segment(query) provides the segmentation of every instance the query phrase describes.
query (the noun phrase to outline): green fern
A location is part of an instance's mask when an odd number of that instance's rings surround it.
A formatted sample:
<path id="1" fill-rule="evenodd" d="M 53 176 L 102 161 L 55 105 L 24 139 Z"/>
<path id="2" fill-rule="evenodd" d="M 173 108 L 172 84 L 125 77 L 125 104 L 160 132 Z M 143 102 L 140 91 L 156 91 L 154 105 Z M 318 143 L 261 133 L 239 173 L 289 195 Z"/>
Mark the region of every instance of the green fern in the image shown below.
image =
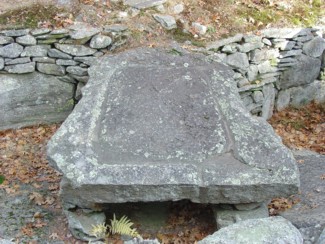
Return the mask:
<path id="1" fill-rule="evenodd" d="M 109 229 L 112 234 L 116 234 L 127 235 L 134 237 L 138 237 L 139 235 L 136 229 L 131 228 L 131 226 L 134 224 L 125 216 L 124 216 L 119 220 L 117 220 L 115 214 L 113 215 L 113 219 L 109 220 L 111 221 L 111 225 L 108 226 Z"/>
<path id="2" fill-rule="evenodd" d="M 101 224 L 93 225 L 92 224 L 92 228 L 90 232 L 91 235 L 96 237 L 97 238 L 105 239 L 106 234 L 108 226 L 104 223 Z"/>

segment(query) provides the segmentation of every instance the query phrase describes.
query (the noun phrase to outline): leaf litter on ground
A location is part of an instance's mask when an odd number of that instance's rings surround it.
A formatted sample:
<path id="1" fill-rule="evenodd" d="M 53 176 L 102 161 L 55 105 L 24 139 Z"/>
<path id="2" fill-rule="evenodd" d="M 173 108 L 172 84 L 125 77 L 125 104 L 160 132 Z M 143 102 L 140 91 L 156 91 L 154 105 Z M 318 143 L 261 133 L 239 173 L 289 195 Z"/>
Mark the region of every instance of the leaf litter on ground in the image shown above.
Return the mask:
<path id="1" fill-rule="evenodd" d="M 83 243 L 73 238 L 68 232 L 66 217 L 63 216 L 58 194 L 61 174 L 51 167 L 48 163 L 46 156 L 46 144 L 58 128 L 59 124 L 43 125 L 13 130 L 0 131 L 0 173 L 2 184 L 0 184 L 0 189 L 4 189 L 7 194 L 14 196 L 20 194 L 21 185 L 30 185 L 32 189 L 29 194 L 29 198 L 36 205 L 46 209 L 56 215 L 60 214 L 59 220 L 60 224 L 57 224 L 48 235 L 49 241 L 53 239 L 67 241 L 70 243 Z M 273 127 L 276 133 L 281 136 L 284 144 L 292 149 L 304 149 L 312 150 L 321 154 L 325 154 L 325 104 L 317 104 L 313 103 L 301 108 L 288 108 L 282 111 L 275 113 L 269 122 Z M 202 206 L 188 202 L 187 204 L 175 202 L 171 208 L 167 223 L 154 237 L 150 234 L 142 233 L 143 237 L 152 238 L 157 238 L 163 243 L 194 243 L 216 230 L 213 221 L 207 222 L 207 218 L 201 218 L 207 210 L 207 206 Z M 295 197 L 289 198 L 275 198 L 269 205 L 270 214 L 273 215 L 290 208 L 300 200 Z M 36 229 L 41 228 L 49 224 L 42 220 L 43 215 L 39 212 L 35 212 L 34 217 L 34 222 L 26 223 L 21 230 L 21 235 L 31 236 L 35 235 Z M 325 179 L 323 174 L 319 180 Z"/>

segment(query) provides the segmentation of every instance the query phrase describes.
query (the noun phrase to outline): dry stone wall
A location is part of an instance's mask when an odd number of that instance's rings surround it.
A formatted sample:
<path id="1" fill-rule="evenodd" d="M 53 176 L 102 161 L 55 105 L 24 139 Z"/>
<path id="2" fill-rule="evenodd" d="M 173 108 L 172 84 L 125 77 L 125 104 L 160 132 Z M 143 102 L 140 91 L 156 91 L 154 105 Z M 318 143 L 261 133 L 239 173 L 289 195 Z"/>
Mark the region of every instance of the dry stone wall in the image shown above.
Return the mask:
<path id="1" fill-rule="evenodd" d="M 81 97 L 81 89 L 88 80 L 88 68 L 100 57 L 126 43 L 128 36 L 128 30 L 126 26 L 114 25 L 96 28 L 83 23 L 78 23 L 66 29 L 59 29 L 53 30 L 45 28 L 39 29 L 6 30 L 0 32 L 0 82 L 1 94 L 0 101 L 2 109 L 1 113 L 8 115 L 5 119 L 0 119 L 0 129 L 8 128 L 44 122 L 54 122 L 63 120 L 73 108 L 71 101 L 78 101 Z M 239 34 L 229 38 L 210 43 L 205 50 L 211 59 L 229 65 L 235 72 L 235 78 L 240 95 L 248 110 L 254 115 L 261 116 L 266 119 L 270 117 L 274 108 L 280 110 L 290 105 L 299 106 L 314 100 L 320 102 L 325 100 L 325 80 L 324 76 L 325 60 L 325 43 L 322 30 L 314 28 L 300 28 L 296 29 L 287 28 L 283 29 L 267 29 L 262 31 L 257 35 L 247 35 Z M 56 91 L 44 96 L 46 86 L 40 91 L 36 81 L 32 83 L 34 96 L 32 101 L 23 80 L 44 80 L 44 77 L 52 77 L 51 89 Z M 33 114 L 33 109 L 37 112 L 38 116 L 29 118 L 23 123 L 18 122 L 23 116 L 18 117 L 24 106 L 28 108 L 28 114 Z M 50 114 L 51 120 L 45 119 L 46 115 L 39 121 L 42 112 L 37 105 L 41 105 Z M 13 88 L 20 99 L 11 99 L 9 94 L 13 93 Z M 45 104 L 51 104 L 51 109 L 47 108 Z M 62 92 L 63 88 L 70 92 Z M 17 84 L 15 90 L 12 84 Z M 61 98 L 64 93 L 66 98 Z M 57 86 L 61 89 L 53 89 Z M 12 110 L 12 114 L 6 113 Z M 61 115 L 59 111 L 65 112 Z"/>
<path id="2" fill-rule="evenodd" d="M 324 74 L 325 60 L 325 45 L 324 34 L 320 29 L 312 28 L 299 28 L 295 29 L 287 28 L 282 29 L 266 29 L 261 31 L 260 35 L 245 35 L 239 34 L 233 37 L 217 41 L 209 44 L 207 49 L 215 52 L 212 56 L 218 60 L 231 66 L 235 72 L 235 77 L 240 95 L 247 108 L 252 114 L 260 116 L 266 119 L 270 117 L 274 108 L 281 110 L 290 105 L 297 106 L 303 105 L 314 100 L 318 102 L 325 101 L 325 78 Z"/>

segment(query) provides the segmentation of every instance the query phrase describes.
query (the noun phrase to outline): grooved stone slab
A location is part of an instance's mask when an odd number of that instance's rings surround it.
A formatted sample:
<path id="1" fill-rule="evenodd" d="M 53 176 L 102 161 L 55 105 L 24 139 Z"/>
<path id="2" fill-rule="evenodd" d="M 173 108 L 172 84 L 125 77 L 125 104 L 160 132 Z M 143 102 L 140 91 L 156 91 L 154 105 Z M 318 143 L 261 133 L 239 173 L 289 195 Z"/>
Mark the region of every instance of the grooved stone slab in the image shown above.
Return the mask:
<path id="1" fill-rule="evenodd" d="M 61 184 L 61 197 L 65 203 L 85 207 L 92 207 L 96 204 L 103 203 L 146 201 L 161 201 L 185 199 L 203 203 L 237 203 L 262 202 L 276 196 L 287 196 L 297 192 L 299 184 L 299 174 L 293 157 L 266 122 L 256 120 L 248 114 L 238 94 L 232 71 L 222 64 L 206 62 L 204 56 L 185 54 L 181 56 L 174 55 L 165 50 L 146 49 L 144 48 L 101 58 L 98 63 L 89 69 L 90 80 L 83 90 L 83 97 L 74 110 L 48 144 L 48 155 L 50 162 L 64 174 L 64 179 Z"/>

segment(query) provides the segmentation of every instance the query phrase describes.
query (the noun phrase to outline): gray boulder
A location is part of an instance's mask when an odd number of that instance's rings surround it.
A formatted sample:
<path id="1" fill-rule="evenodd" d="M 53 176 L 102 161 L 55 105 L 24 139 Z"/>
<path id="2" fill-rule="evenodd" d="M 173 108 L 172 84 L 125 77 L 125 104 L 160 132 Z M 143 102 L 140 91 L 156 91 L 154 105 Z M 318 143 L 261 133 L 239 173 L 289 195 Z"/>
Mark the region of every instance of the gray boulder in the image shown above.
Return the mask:
<path id="1" fill-rule="evenodd" d="M 321 66 L 321 62 L 319 59 L 311 57 L 304 55 L 300 55 L 297 59 L 297 64 L 293 66 L 289 69 L 283 72 L 280 78 L 279 85 L 281 89 L 286 89 L 291 87 L 305 85 L 310 83 L 316 80 L 319 75 Z"/>
<path id="2" fill-rule="evenodd" d="M 61 44 L 55 43 L 55 47 L 61 51 L 68 54 L 75 56 L 86 56 L 94 54 L 97 50 L 95 49 L 90 48 L 80 45 L 75 45 Z"/>
<path id="3" fill-rule="evenodd" d="M 102 57 L 98 63 L 90 68 L 90 79 L 83 91 L 83 97 L 74 110 L 48 144 L 48 157 L 52 165 L 64 174 L 61 191 L 61 196 L 66 203 L 83 207 L 91 207 L 98 203 L 111 203 L 143 201 L 160 201 L 186 199 L 202 203 L 229 203 L 262 202 L 276 196 L 287 196 L 297 192 L 299 184 L 299 176 L 294 158 L 266 122 L 256 120 L 249 115 L 239 97 L 231 69 L 221 64 L 207 62 L 205 56 L 185 54 L 177 57 L 165 50 L 147 49 L 143 48 L 115 55 Z"/>
<path id="4" fill-rule="evenodd" d="M 273 243 L 282 244 L 303 244 L 303 239 L 299 231 L 287 220 L 282 217 L 269 217 L 271 218 L 255 219 L 246 220 L 240 222 L 221 229 L 220 230 L 198 242 L 198 244 L 263 244 L 275 244 Z"/>
<path id="5" fill-rule="evenodd" d="M 24 35 L 26 36 L 17 37 L 16 42 L 22 45 L 28 46 L 31 45 L 36 45 L 37 41 L 36 41 L 35 37 L 34 37 L 31 35 Z"/>
<path id="6" fill-rule="evenodd" d="M 65 119 L 71 111 L 73 107 L 73 85 L 68 83 L 62 82 L 52 76 L 47 76 L 36 72 L 22 76 L 23 75 L 7 74 L 1 74 L 0 85 L 0 130 L 2 130 L 43 123 L 59 122 Z"/>

